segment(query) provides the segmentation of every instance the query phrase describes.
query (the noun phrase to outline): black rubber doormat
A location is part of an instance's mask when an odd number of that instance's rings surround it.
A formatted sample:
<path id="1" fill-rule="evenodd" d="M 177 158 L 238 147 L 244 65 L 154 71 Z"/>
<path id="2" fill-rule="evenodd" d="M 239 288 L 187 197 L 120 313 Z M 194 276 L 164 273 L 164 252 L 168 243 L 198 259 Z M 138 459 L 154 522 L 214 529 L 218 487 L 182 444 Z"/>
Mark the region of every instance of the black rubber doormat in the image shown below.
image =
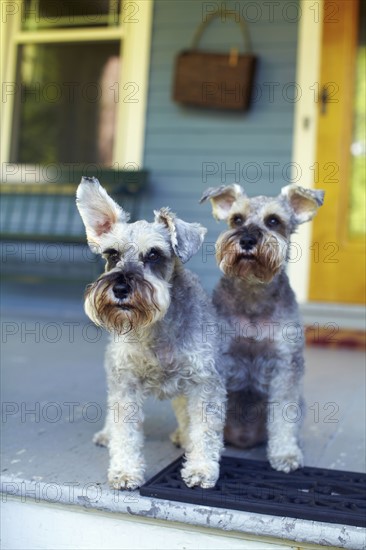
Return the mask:
<path id="1" fill-rule="evenodd" d="M 266 514 L 364 527 L 366 523 L 366 474 L 306 467 L 287 474 L 273 470 L 267 462 L 227 457 L 222 457 L 220 479 L 214 489 L 188 488 L 184 483 L 180 474 L 183 460 L 181 456 L 140 488 L 140 495 L 195 504 Z"/>

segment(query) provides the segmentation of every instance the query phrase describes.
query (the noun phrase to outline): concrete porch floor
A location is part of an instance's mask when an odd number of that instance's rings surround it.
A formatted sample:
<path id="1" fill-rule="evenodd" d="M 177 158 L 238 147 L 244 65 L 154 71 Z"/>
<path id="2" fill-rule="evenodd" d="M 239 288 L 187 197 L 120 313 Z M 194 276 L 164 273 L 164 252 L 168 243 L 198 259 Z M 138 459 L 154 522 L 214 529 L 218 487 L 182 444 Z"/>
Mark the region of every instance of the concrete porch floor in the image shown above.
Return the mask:
<path id="1" fill-rule="evenodd" d="M 2 473 L 3 491 L 27 501 L 43 500 L 63 504 L 75 504 L 84 507 L 219 528 L 228 531 L 242 532 L 337 547 L 362 548 L 365 543 L 365 531 L 359 528 L 320 524 L 303 520 L 287 519 L 233 511 L 225 515 L 225 510 L 146 499 L 137 494 L 111 491 L 106 484 L 108 452 L 93 445 L 91 441 L 93 433 L 102 427 L 106 395 L 104 375 L 102 364 L 106 335 L 89 324 L 82 311 L 82 287 L 24 285 L 7 283 L 3 285 L 2 306 L 2 355 L 1 366 L 3 414 L 2 421 Z M 362 472 L 366 472 L 365 433 L 365 362 L 363 352 L 315 348 L 306 348 L 306 371 L 305 382 L 306 414 L 302 434 L 306 465 Z M 169 434 L 176 426 L 170 403 L 151 400 L 146 403 L 145 416 L 147 479 L 152 476 L 182 453 L 169 442 Z M 265 460 L 264 446 L 245 452 L 227 447 L 226 454 Z"/>

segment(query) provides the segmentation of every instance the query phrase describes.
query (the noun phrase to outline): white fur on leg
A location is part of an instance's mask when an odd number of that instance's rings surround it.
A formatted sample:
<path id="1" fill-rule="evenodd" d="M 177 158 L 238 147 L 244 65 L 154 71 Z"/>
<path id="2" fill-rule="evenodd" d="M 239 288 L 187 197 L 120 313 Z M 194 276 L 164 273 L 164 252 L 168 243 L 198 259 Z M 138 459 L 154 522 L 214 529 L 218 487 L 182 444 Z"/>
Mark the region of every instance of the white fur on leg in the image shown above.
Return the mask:
<path id="1" fill-rule="evenodd" d="M 224 388 L 209 388 L 208 385 L 202 385 L 202 387 L 198 387 L 187 396 L 188 406 L 188 412 L 190 419 L 189 444 L 186 453 L 186 462 L 181 472 L 182 477 L 187 486 L 192 487 L 197 485 L 203 488 L 210 488 L 214 487 L 219 476 L 219 461 L 223 446 L 223 434 L 225 402 L 225 392 Z"/>
<path id="2" fill-rule="evenodd" d="M 268 416 L 267 425 L 268 436 L 267 453 L 268 459 L 271 465 L 274 469 L 288 473 L 303 466 L 303 454 L 298 444 L 298 434 L 300 426 L 300 418 L 294 421 L 285 414 L 288 408 L 288 404 L 292 402 L 301 405 L 300 393 L 294 391 L 293 387 L 291 392 L 286 392 L 286 386 L 291 386 L 291 380 L 283 380 L 278 383 L 272 382 L 271 395 L 273 399 L 273 403 L 272 410 Z"/>
<path id="3" fill-rule="evenodd" d="M 136 489 L 144 483 L 144 474 L 145 466 L 142 454 L 143 440 L 143 417 L 141 409 L 142 401 L 142 395 L 135 392 L 128 392 L 125 387 L 123 391 L 116 387 L 109 397 L 109 401 L 116 403 L 113 407 L 114 416 L 113 420 L 109 425 L 110 438 L 109 443 L 110 463 L 108 471 L 108 480 L 110 485 L 116 489 Z M 131 417 L 130 409 L 131 405 L 137 407 L 138 412 Z"/>

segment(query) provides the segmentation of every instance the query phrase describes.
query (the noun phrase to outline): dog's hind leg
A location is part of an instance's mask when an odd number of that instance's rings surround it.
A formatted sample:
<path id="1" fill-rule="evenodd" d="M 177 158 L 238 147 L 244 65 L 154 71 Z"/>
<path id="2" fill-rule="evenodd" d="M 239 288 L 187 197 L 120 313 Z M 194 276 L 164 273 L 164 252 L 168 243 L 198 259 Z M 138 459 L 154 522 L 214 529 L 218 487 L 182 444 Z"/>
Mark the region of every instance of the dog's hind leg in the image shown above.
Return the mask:
<path id="1" fill-rule="evenodd" d="M 113 386 L 111 380 L 109 372 L 112 367 L 112 362 L 108 352 L 105 357 L 105 361 L 104 366 L 106 372 L 107 386 L 108 391 L 107 394 L 107 405 L 106 416 L 104 425 L 103 429 L 95 433 L 92 440 L 95 444 L 99 446 L 108 447 L 110 437 L 111 427 L 112 424 L 115 420 L 116 413 L 115 406 L 116 404 L 112 396 L 112 390 Z"/>
<path id="2" fill-rule="evenodd" d="M 228 396 L 225 428 L 224 433 L 224 437 L 225 443 L 244 449 L 250 448 L 266 441 L 267 437 L 267 403 L 263 396 L 245 390 L 234 392 L 229 392 Z"/>
<path id="3" fill-rule="evenodd" d="M 189 439 L 189 417 L 187 407 L 187 399 L 184 395 L 176 397 L 172 400 L 172 404 L 178 423 L 178 427 L 170 436 L 171 441 L 178 447 L 187 448 Z"/>

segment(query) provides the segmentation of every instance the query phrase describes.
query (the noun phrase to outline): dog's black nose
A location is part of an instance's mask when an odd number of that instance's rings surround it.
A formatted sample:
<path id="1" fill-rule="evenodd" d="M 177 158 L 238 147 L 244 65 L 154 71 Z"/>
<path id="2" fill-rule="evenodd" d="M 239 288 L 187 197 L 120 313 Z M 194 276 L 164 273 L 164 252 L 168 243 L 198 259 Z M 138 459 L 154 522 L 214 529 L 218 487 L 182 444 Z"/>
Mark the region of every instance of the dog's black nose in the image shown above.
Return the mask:
<path id="1" fill-rule="evenodd" d="M 113 287 L 113 292 L 116 298 L 118 299 L 122 299 L 126 298 L 131 291 L 131 289 L 130 285 L 126 282 L 117 282 Z"/>
<path id="2" fill-rule="evenodd" d="M 259 241 L 262 236 L 262 232 L 261 232 L 260 228 L 254 225 L 249 225 L 251 226 L 244 227 L 240 234 L 240 239 L 239 243 L 241 247 L 244 251 L 249 252 Z"/>
<path id="3" fill-rule="evenodd" d="M 247 234 L 249 235 L 242 236 L 240 240 L 240 245 L 243 250 L 248 251 L 250 250 L 257 244 L 258 240 L 257 236 L 251 234 Z"/>

